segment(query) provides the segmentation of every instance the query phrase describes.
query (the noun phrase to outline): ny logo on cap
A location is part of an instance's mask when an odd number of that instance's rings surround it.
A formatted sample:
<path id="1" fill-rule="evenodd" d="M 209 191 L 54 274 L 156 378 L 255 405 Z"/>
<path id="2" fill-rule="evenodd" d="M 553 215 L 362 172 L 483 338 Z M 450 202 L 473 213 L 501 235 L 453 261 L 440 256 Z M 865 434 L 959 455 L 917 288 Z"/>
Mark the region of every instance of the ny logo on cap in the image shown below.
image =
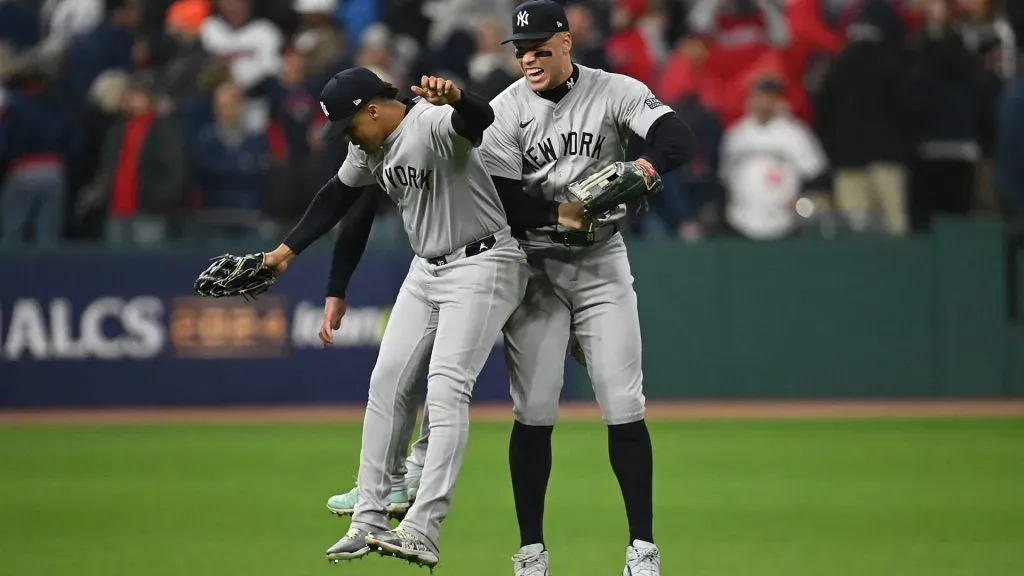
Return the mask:
<path id="1" fill-rule="evenodd" d="M 329 117 L 329 113 L 325 103 L 322 101 L 321 100 L 320 104 L 323 111 L 325 115 Z"/>
<path id="2" fill-rule="evenodd" d="M 525 11 L 520 11 L 517 15 L 517 26 L 522 27 L 528 25 L 529 14 Z"/>

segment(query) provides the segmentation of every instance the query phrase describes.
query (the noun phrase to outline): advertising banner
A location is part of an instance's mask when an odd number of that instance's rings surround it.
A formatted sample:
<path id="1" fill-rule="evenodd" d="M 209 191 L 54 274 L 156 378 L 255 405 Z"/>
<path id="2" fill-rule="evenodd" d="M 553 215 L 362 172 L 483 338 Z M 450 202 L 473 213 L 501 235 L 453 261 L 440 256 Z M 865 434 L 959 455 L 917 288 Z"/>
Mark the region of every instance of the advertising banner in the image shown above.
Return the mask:
<path id="1" fill-rule="evenodd" d="M 347 313 L 331 349 L 323 349 L 317 336 L 322 318 L 329 254 L 306 253 L 295 261 L 272 289 L 255 301 L 247 303 L 238 298 L 206 299 L 192 295 L 192 282 L 208 263 L 209 255 L 173 253 L 83 253 L 4 260 L 0 286 L 0 407 L 31 406 L 133 406 L 310 403 L 365 403 L 369 378 L 392 306 L 411 261 L 407 254 L 368 254 L 354 276 L 347 300 Z M 499 341 L 477 383 L 474 398 L 481 401 L 508 401 L 508 382 Z"/>

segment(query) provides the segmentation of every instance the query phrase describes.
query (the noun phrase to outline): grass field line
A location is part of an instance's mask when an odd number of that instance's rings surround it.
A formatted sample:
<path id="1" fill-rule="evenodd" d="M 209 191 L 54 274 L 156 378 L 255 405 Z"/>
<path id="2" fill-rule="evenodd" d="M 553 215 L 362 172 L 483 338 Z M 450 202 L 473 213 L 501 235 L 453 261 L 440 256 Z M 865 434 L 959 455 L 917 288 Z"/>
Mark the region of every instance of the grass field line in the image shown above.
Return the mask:
<path id="1" fill-rule="evenodd" d="M 886 401 L 659 401 L 647 402 L 648 420 L 769 420 L 939 418 L 1024 417 L 1024 400 L 985 400 L 927 401 L 916 400 Z M 360 422 L 363 417 L 363 407 L 355 405 L 317 405 L 313 406 L 270 406 L 56 409 L 0 410 L 0 426 L 35 425 L 123 425 L 184 423 L 215 424 L 250 423 L 321 423 Z M 600 410 L 593 402 L 562 403 L 560 421 L 600 421 Z M 510 404 L 477 404 L 470 409 L 473 421 L 496 422 L 512 421 Z"/>

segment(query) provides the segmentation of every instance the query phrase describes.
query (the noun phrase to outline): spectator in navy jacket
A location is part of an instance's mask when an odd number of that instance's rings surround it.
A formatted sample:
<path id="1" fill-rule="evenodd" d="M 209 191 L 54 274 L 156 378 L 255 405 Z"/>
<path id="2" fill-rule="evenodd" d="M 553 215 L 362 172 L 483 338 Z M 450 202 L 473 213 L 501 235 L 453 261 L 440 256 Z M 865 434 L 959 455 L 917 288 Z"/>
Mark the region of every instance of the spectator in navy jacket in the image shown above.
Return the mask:
<path id="1" fill-rule="evenodd" d="M 265 131 L 256 132 L 241 123 L 241 111 L 243 96 L 241 89 L 233 83 L 225 83 L 218 87 L 214 94 L 215 121 L 201 128 L 195 147 L 193 158 L 197 182 L 201 190 L 203 208 L 224 208 L 258 210 L 261 206 L 264 176 L 269 166 L 269 146 Z"/>
<path id="2" fill-rule="evenodd" d="M 981 60 L 967 50 L 962 36 L 953 25 L 951 0 L 924 0 L 926 22 L 922 29 L 912 37 L 907 68 L 910 85 L 910 96 L 915 104 L 910 108 L 911 134 L 915 150 L 911 174 L 910 197 L 910 224 L 915 231 L 926 230 L 933 215 L 940 213 L 962 215 L 969 213 L 973 206 L 976 164 L 981 157 L 980 136 L 979 132 L 983 81 Z"/>
<path id="3" fill-rule="evenodd" d="M 140 0 L 107 0 L 108 12 L 106 20 L 93 30 L 75 39 L 69 48 L 66 64 L 63 72 L 71 104 L 75 110 L 83 110 L 86 103 L 89 90 L 93 82 L 102 72 L 111 69 L 133 70 L 135 66 L 134 60 L 137 29 L 141 18 Z"/>
<path id="4" fill-rule="evenodd" d="M 41 37 L 40 14 L 39 2 L 28 0 L 9 0 L 5 2 L 0 0 L 0 43 L 6 43 L 18 53 L 34 46 L 39 42 Z"/>
<path id="5" fill-rule="evenodd" d="M 996 125 L 997 135 L 994 170 L 995 188 L 1001 199 L 1008 216 L 1017 219 L 1024 217 L 1024 67 L 1019 63 L 1024 62 L 1024 50 L 1017 57 L 1018 67 L 1016 75 L 1008 81 L 1000 103 Z M 1019 3 L 1011 3 L 1008 7 L 1008 17 L 1016 38 L 1024 40 L 1024 6 Z M 1024 46 L 1024 42 L 1018 40 L 1018 46 Z"/>
<path id="6" fill-rule="evenodd" d="M 77 136 L 70 118 L 45 89 L 40 78 L 26 75 L 12 80 L 3 113 L 4 137 L 3 157 L 0 162 L 8 167 L 0 190 L 0 242 L 9 246 L 23 243 L 30 232 L 37 244 L 54 245 L 62 237 L 67 189 L 67 168 L 74 156 Z"/>

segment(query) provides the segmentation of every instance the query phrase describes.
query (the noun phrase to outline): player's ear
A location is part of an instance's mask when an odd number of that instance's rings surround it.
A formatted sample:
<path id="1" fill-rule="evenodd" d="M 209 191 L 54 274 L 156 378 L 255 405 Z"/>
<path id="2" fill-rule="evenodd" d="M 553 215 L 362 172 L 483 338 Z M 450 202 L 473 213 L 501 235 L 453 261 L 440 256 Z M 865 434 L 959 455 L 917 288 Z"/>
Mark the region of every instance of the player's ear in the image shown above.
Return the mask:
<path id="1" fill-rule="evenodd" d="M 379 116 L 380 110 L 378 105 L 373 103 L 369 103 L 365 109 L 368 115 L 371 119 L 376 120 Z"/>
<path id="2" fill-rule="evenodd" d="M 566 32 L 563 36 L 563 45 L 564 53 L 570 53 L 572 46 L 572 36 L 571 32 Z"/>

